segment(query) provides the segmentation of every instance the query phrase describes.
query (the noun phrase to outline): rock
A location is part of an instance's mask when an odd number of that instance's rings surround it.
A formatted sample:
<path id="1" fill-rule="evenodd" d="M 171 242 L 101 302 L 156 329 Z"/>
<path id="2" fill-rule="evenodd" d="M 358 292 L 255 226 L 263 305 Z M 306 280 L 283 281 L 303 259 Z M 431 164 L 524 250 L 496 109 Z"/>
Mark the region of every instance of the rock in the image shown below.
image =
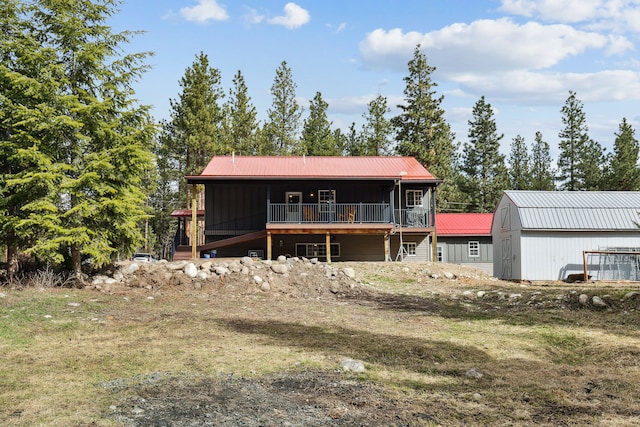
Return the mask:
<path id="1" fill-rule="evenodd" d="M 318 262 L 318 258 L 313 258 L 308 261 L 312 264 L 318 264 L 319 260 Z"/>
<path id="2" fill-rule="evenodd" d="M 250 266 L 254 264 L 254 260 L 251 257 L 245 256 L 240 260 L 240 263 L 246 266 Z"/>
<path id="3" fill-rule="evenodd" d="M 640 296 L 640 292 L 630 291 L 632 292 L 629 292 L 624 295 L 624 299 L 629 299 L 634 298 Z"/>
<path id="4" fill-rule="evenodd" d="M 599 308 L 606 307 L 607 307 L 607 305 L 603 299 L 597 296 L 593 296 L 592 299 L 592 304 L 596 307 L 601 307 Z"/>
<path id="5" fill-rule="evenodd" d="M 208 279 L 209 275 L 206 270 L 201 270 L 201 271 L 197 273 L 197 277 L 202 280 L 204 280 Z"/>
<path id="6" fill-rule="evenodd" d="M 437 273 L 433 273 L 429 276 L 433 279 L 438 279 L 440 277 Z"/>
<path id="7" fill-rule="evenodd" d="M 578 298 L 578 301 L 581 306 L 587 306 L 589 301 L 589 299 L 588 295 L 584 294 L 580 294 Z"/>
<path id="8" fill-rule="evenodd" d="M 223 276 L 230 273 L 230 270 L 227 268 L 223 266 L 215 266 L 213 270 L 217 275 L 222 276 Z"/>
<path id="9" fill-rule="evenodd" d="M 267 282 L 263 282 L 260 287 L 262 291 L 269 292 L 271 288 L 269 283 Z"/>
<path id="10" fill-rule="evenodd" d="M 464 374 L 468 377 L 474 378 L 478 378 L 478 379 L 483 377 L 483 373 L 477 368 L 474 368 L 476 367 L 470 369 Z"/>
<path id="11" fill-rule="evenodd" d="M 351 359 L 343 359 L 340 363 L 341 366 L 344 371 L 361 373 L 360 372 L 365 372 L 365 368 L 363 363 L 359 361 Z"/>
<path id="12" fill-rule="evenodd" d="M 175 261 L 166 264 L 166 268 L 169 270 L 174 271 L 183 270 L 187 263 L 186 261 Z"/>
<path id="13" fill-rule="evenodd" d="M 203 270 L 208 270 L 210 271 L 212 267 L 213 263 L 210 261 L 206 261 L 200 264 L 200 269 Z"/>
<path id="14" fill-rule="evenodd" d="M 184 267 L 183 270 L 186 276 L 190 278 L 194 278 L 198 275 L 198 270 L 194 263 L 189 262 L 191 263 L 187 263 Z"/>
<path id="15" fill-rule="evenodd" d="M 253 279 L 256 284 L 260 284 L 264 281 L 263 280 L 260 276 L 255 275 L 254 277 L 253 275 Z"/>
<path id="16" fill-rule="evenodd" d="M 284 255 L 280 255 L 279 257 L 278 255 L 277 262 L 280 263 L 284 263 L 288 260 L 287 259 Z"/>
<path id="17" fill-rule="evenodd" d="M 486 294 L 486 292 L 484 291 L 478 291 L 476 295 L 477 295 L 478 298 L 483 298 Z"/>
<path id="18" fill-rule="evenodd" d="M 140 267 L 138 263 L 134 262 L 131 262 L 131 263 L 127 265 L 122 269 L 122 273 L 125 275 L 130 275 L 134 273 L 139 270 Z"/>
<path id="19" fill-rule="evenodd" d="M 474 400 L 478 400 L 482 399 L 482 395 L 481 394 L 476 392 L 476 393 L 473 394 L 473 396 Z"/>
<path id="20" fill-rule="evenodd" d="M 352 279 L 355 278 L 355 272 L 353 268 L 349 267 L 342 269 L 342 272 L 348 277 Z"/>
<path id="21" fill-rule="evenodd" d="M 285 264 L 275 264 L 271 265 L 271 270 L 276 273 L 279 274 L 284 274 L 288 273 L 289 269 L 289 267 Z"/>
<path id="22" fill-rule="evenodd" d="M 445 272 L 444 275 L 445 278 L 448 279 L 454 279 L 455 277 L 455 275 L 454 274 L 449 272 Z"/>

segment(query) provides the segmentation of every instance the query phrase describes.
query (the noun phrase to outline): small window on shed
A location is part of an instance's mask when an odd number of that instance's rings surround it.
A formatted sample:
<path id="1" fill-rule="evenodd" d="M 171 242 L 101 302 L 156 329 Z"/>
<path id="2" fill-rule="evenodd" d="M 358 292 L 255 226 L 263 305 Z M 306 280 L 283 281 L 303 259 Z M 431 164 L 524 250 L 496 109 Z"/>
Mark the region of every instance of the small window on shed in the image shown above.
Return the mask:
<path id="1" fill-rule="evenodd" d="M 471 258 L 475 258 L 480 256 L 480 246 L 479 241 L 469 241 L 468 244 L 468 257 Z"/>

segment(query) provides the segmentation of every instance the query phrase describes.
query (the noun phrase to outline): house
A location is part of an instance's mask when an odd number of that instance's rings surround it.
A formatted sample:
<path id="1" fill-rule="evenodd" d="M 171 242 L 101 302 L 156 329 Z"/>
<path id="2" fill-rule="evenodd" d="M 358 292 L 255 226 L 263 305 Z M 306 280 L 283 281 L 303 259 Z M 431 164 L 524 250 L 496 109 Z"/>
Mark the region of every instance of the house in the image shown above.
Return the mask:
<path id="1" fill-rule="evenodd" d="M 565 280 L 574 274 L 584 278 L 585 263 L 588 271 L 587 275 L 595 279 L 602 279 L 626 272 L 635 277 L 637 257 L 630 256 L 640 248 L 640 230 L 637 225 L 640 208 L 640 192 L 565 192 L 543 191 L 505 191 L 495 211 L 491 231 L 494 244 L 494 275 L 499 278 L 513 280 Z"/>
<path id="2" fill-rule="evenodd" d="M 441 182 L 412 157 L 333 157 L 219 156 L 213 158 L 200 175 L 186 177 L 188 185 L 197 185 L 204 189 L 204 243 L 197 247 L 198 256 L 237 257 L 246 255 L 269 259 L 282 255 L 346 261 L 351 260 L 379 261 L 390 260 L 432 260 L 436 240 L 435 221 L 435 190 Z M 180 245 L 178 251 L 192 251 L 190 246 Z"/>
<path id="3" fill-rule="evenodd" d="M 437 243 L 437 261 L 458 264 L 472 267 L 493 275 L 493 252 L 491 230 L 491 226 L 493 218 L 493 213 L 436 213 Z"/>

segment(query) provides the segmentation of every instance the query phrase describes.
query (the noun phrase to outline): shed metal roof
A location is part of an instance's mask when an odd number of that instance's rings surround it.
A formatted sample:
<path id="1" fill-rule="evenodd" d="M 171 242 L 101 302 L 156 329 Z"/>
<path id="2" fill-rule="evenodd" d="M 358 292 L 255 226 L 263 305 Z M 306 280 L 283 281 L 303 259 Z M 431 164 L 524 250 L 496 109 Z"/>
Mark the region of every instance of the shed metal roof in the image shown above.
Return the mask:
<path id="1" fill-rule="evenodd" d="M 504 195 L 509 198 L 518 209 L 521 223 L 523 229 L 560 230 L 640 230 L 637 225 L 640 221 L 640 192 L 613 191 L 609 192 L 586 192 L 578 191 L 574 192 L 558 191 L 517 191 L 505 191 Z"/>
<path id="2" fill-rule="evenodd" d="M 386 156 L 374 157 L 303 156 L 217 156 L 212 158 L 208 165 L 200 175 L 187 177 L 190 181 L 198 180 L 225 179 L 382 179 L 401 179 L 405 181 L 423 181 L 440 182 L 432 174 L 413 157 L 390 157 Z"/>
<path id="3" fill-rule="evenodd" d="M 493 213 L 436 213 L 436 224 L 437 234 L 441 236 L 491 236 L 491 226 L 493 217 Z"/>

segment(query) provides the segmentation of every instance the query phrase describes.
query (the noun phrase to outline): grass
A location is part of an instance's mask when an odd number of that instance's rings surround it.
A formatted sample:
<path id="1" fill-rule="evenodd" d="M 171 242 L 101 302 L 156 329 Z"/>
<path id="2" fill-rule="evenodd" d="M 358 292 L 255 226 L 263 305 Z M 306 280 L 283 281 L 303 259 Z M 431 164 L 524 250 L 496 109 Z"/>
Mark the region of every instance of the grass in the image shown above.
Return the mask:
<path id="1" fill-rule="evenodd" d="M 446 426 L 463 422 L 485 425 L 552 425 L 559 420 L 568 424 L 639 425 L 640 340 L 638 311 L 599 312 L 566 308 L 508 310 L 497 305 L 481 306 L 450 299 L 451 288 L 428 289 L 415 278 L 397 278 L 391 281 L 379 274 L 374 279 L 393 294 L 369 301 L 308 300 L 208 294 L 204 291 L 166 290 L 155 292 L 140 290 L 118 295 L 60 288 L 4 290 L 0 302 L 0 424 L 16 426 L 78 426 L 82 425 L 113 426 L 120 425 L 103 415 L 117 398 L 112 393 L 96 384 L 156 372 L 174 372 L 208 376 L 222 373 L 249 376 L 309 368 L 335 370 L 343 358 L 361 359 L 368 369 L 360 378 L 414 398 L 417 410 L 428 411 Z M 480 379 L 466 375 L 473 367 L 484 374 Z M 551 300 L 559 289 L 542 289 Z"/>

